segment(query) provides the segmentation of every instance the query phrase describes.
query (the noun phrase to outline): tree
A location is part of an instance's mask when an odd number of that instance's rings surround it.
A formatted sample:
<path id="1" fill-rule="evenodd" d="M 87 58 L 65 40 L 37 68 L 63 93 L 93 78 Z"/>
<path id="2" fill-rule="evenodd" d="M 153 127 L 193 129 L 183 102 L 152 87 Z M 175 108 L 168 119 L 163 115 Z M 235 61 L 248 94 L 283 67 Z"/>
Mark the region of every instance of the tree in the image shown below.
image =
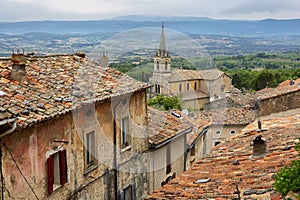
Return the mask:
<path id="1" fill-rule="evenodd" d="M 278 171 L 278 172 L 275 176 L 275 181 L 273 185 L 276 191 L 278 191 L 281 195 L 286 196 L 288 192 L 290 192 L 299 193 L 298 196 L 299 199 L 300 197 L 300 159 L 297 160 L 293 161 L 292 161 L 290 165 L 285 167 Z M 296 150 L 300 153 L 300 144 L 299 142 L 296 146 Z"/>
<path id="2" fill-rule="evenodd" d="M 182 103 L 179 97 L 168 97 L 161 95 L 157 95 L 157 96 L 153 98 L 148 100 L 147 105 L 155 107 L 159 109 L 166 110 L 176 109 L 181 110 L 182 108 Z"/>

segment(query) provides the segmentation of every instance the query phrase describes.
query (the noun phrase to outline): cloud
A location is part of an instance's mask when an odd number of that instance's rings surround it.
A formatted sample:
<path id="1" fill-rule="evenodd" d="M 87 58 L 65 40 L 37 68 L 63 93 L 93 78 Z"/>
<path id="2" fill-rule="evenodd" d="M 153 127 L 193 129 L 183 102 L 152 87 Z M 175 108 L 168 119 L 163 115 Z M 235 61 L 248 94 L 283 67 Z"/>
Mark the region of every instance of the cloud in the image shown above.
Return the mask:
<path id="1" fill-rule="evenodd" d="M 278 0 L 259 0 L 261 1 L 255 0 L 242 0 L 244 1 L 240 1 L 240 4 L 228 9 L 224 10 L 220 13 L 225 15 L 228 14 L 232 15 L 233 14 L 246 14 L 248 15 L 262 13 L 275 15 L 276 13 L 280 18 L 280 14 L 289 12 L 291 13 L 294 11 L 299 10 L 300 6 L 298 0 L 284 0 L 286 1 Z"/>
<path id="2" fill-rule="evenodd" d="M 298 12 L 300 5 L 297 0 L 220 0 L 216 1 L 212 0 L 175 0 L 171 1 L 167 0 L 84 0 L 53 0 L 49 1 L 33 0 L 1 0 L 0 15 L 0 21 L 40 20 L 52 19 L 57 20 L 83 20 L 109 18 L 124 15 L 137 15 L 135 14 L 152 15 L 201 16 L 205 16 L 215 18 L 231 18 L 235 19 L 240 18 L 244 19 L 263 18 L 271 17 L 276 18 L 300 18 L 300 13 Z"/>

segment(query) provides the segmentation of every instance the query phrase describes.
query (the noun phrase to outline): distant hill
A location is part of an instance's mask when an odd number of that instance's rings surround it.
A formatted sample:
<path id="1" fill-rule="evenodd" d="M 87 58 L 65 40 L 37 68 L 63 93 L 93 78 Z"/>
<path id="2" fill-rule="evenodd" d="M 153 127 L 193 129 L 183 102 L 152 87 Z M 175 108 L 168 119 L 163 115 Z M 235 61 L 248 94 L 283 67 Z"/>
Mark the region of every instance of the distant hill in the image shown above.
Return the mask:
<path id="1" fill-rule="evenodd" d="M 154 16 L 132 15 L 130 16 L 124 16 L 106 20 L 82 21 L 37 21 L 15 22 L 0 22 L 0 34 L 21 34 L 33 32 L 41 32 L 61 34 L 87 33 L 104 32 L 121 32 L 130 29 L 146 27 L 160 27 L 163 20 L 167 28 L 186 33 L 195 34 L 211 34 L 220 35 L 243 36 L 259 36 L 282 35 L 300 35 L 300 19 L 280 20 L 269 19 L 257 21 L 235 20 L 220 20 L 201 17 L 187 17 L 165 16 Z"/>

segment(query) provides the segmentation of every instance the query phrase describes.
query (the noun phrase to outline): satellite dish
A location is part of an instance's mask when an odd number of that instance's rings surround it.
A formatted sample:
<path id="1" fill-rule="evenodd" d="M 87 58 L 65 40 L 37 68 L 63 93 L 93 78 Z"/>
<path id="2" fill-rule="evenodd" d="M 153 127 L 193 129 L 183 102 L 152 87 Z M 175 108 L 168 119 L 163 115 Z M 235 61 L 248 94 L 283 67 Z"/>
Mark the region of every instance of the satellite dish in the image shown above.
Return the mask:
<path id="1" fill-rule="evenodd" d="M 189 112 L 187 109 L 183 109 L 182 112 L 184 115 L 188 116 Z"/>

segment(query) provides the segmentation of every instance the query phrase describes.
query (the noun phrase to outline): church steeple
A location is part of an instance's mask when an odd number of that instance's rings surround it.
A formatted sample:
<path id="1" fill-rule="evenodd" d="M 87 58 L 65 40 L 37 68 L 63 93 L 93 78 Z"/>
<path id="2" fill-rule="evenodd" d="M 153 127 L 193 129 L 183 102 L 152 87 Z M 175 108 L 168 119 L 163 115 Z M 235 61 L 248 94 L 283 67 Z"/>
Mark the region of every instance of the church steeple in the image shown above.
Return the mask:
<path id="1" fill-rule="evenodd" d="M 160 41 L 159 49 L 156 50 L 156 54 L 154 58 L 154 72 L 157 73 L 169 73 L 171 72 L 170 61 L 171 63 L 171 58 L 169 53 L 166 49 L 165 37 L 164 32 L 164 23 L 162 23 L 162 27 Z"/>
<path id="2" fill-rule="evenodd" d="M 164 34 L 164 22 L 162 22 L 162 28 L 160 42 L 160 46 L 159 47 L 161 51 L 166 51 L 165 37 Z"/>

